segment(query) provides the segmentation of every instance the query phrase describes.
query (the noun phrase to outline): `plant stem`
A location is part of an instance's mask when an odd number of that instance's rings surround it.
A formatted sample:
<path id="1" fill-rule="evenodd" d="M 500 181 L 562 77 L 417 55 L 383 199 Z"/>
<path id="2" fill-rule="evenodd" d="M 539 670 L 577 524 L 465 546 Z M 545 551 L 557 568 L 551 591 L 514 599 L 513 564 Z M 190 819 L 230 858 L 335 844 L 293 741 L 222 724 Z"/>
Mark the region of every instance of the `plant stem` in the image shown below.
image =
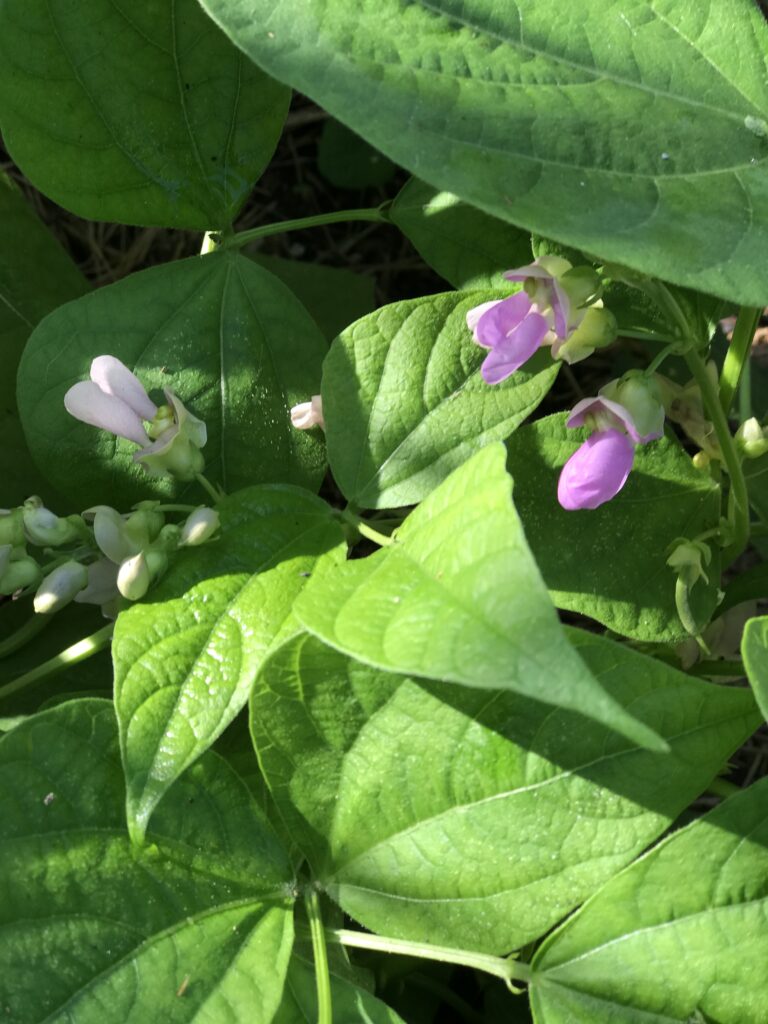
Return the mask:
<path id="1" fill-rule="evenodd" d="M 110 623 L 90 636 L 79 641 L 52 658 L 0 688 L 0 698 L 5 697 L 75 664 L 93 655 L 106 647 L 110 644 L 114 628 L 114 623 Z"/>
<path id="2" fill-rule="evenodd" d="M 745 672 L 743 664 L 740 660 L 716 660 L 712 661 L 702 661 L 696 664 L 689 669 L 689 674 L 699 677 L 711 677 L 740 678 L 744 676 Z"/>
<path id="3" fill-rule="evenodd" d="M 210 482 L 207 479 L 203 474 L 199 473 L 195 475 L 198 482 L 211 498 L 214 504 L 218 504 L 224 497 L 226 497 L 225 493 Z"/>
<path id="4" fill-rule="evenodd" d="M 723 556 L 724 567 L 730 564 L 745 548 L 749 539 L 749 503 L 746 483 L 740 460 L 717 389 L 708 372 L 704 362 L 696 349 L 692 348 L 684 353 L 686 361 L 699 387 L 705 408 L 712 421 L 731 483 L 731 492 L 733 500 L 733 541 L 725 550 Z"/>
<path id="5" fill-rule="evenodd" d="M 654 373 L 667 357 L 673 354 L 679 353 L 680 347 L 678 341 L 666 344 L 662 349 L 654 358 L 645 370 L 645 374 L 649 376 Z"/>
<path id="6" fill-rule="evenodd" d="M 331 212 L 317 215 L 270 224 L 240 232 L 222 240 L 220 244 L 224 248 L 239 248 L 255 240 L 281 233 L 337 223 L 352 221 L 371 221 L 383 223 L 391 223 L 381 207 L 375 207 Z"/>
<path id="7" fill-rule="evenodd" d="M 313 888 L 305 891 L 305 902 L 310 928 L 314 956 L 318 1006 L 318 1024 L 333 1024 L 332 1000 L 329 967 L 326 943 L 326 935 L 323 926 L 317 890 Z"/>
<path id="8" fill-rule="evenodd" d="M 0 642 L 0 659 L 7 657 L 23 646 L 41 631 L 52 619 L 52 615 L 33 614 L 19 629 Z"/>
<path id="9" fill-rule="evenodd" d="M 741 376 L 749 357 L 753 337 L 762 312 L 758 307 L 742 306 L 739 311 L 731 342 L 723 364 L 720 380 L 720 404 L 724 414 L 728 415 L 734 397 L 738 389 Z"/>
<path id="10" fill-rule="evenodd" d="M 716 777 L 707 787 L 707 791 L 713 794 L 726 798 L 741 792 L 741 787 L 720 777 Z"/>
<path id="11" fill-rule="evenodd" d="M 390 938 L 372 934 L 344 929 L 328 929 L 327 934 L 330 940 L 346 946 L 396 954 L 412 956 L 473 968 L 502 979 L 509 985 L 513 982 L 529 982 L 531 974 L 529 965 L 510 958 L 504 958 L 453 948 Z"/>
<path id="12" fill-rule="evenodd" d="M 349 509 L 344 509 L 339 512 L 340 517 L 352 525 L 361 535 L 372 541 L 381 547 L 390 546 L 396 542 L 393 537 L 383 534 L 376 530 L 360 517 Z"/>

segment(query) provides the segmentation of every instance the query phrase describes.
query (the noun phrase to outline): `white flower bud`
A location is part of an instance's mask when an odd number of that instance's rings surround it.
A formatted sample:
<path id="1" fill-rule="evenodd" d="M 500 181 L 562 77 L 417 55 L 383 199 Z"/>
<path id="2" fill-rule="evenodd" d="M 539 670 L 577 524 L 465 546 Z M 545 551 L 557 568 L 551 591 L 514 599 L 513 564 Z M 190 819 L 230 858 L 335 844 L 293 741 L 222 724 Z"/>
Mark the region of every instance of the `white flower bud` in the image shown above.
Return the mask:
<path id="1" fill-rule="evenodd" d="M 39 582 L 42 574 L 37 562 L 31 557 L 25 555 L 17 559 L 10 560 L 0 579 L 0 594 L 7 596 L 35 585 Z"/>
<path id="2" fill-rule="evenodd" d="M 323 415 L 322 398 L 320 395 L 314 395 L 309 402 L 301 403 L 291 408 L 290 412 L 292 425 L 297 429 L 306 430 L 318 426 L 323 430 L 325 426 Z"/>
<path id="3" fill-rule="evenodd" d="M 740 425 L 735 436 L 737 445 L 742 453 L 748 458 L 757 458 L 768 452 L 768 432 L 761 426 L 756 418 L 752 417 Z"/>
<path id="4" fill-rule="evenodd" d="M 66 519 L 62 519 L 43 506 L 39 498 L 34 497 L 26 500 L 23 509 L 23 518 L 25 534 L 30 543 L 40 547 L 52 546 L 54 547 L 70 543 L 78 539 L 79 533 L 75 526 Z"/>
<path id="5" fill-rule="evenodd" d="M 61 609 L 73 600 L 77 594 L 87 586 L 88 580 L 88 572 L 86 567 L 75 561 L 69 560 L 55 569 L 44 578 L 38 589 L 34 599 L 34 611 L 39 614 L 51 614 Z"/>
<path id="6" fill-rule="evenodd" d="M 132 601 L 138 601 L 146 594 L 152 581 L 150 570 L 144 553 L 142 552 L 124 560 L 120 566 L 117 577 L 117 588 L 124 597 Z"/>
<path id="7" fill-rule="evenodd" d="M 211 538 L 218 529 L 220 524 L 219 513 L 214 509 L 205 507 L 194 510 L 187 519 L 182 529 L 180 546 L 196 546 L 204 543 Z"/>

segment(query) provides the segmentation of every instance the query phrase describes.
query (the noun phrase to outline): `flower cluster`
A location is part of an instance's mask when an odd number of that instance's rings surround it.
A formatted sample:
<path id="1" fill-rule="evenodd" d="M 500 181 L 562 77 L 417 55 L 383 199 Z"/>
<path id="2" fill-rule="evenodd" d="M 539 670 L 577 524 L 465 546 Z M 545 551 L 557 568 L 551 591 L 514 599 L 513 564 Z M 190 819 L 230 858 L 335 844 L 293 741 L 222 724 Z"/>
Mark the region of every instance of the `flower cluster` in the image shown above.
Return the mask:
<path id="1" fill-rule="evenodd" d="M 520 368 L 543 345 L 551 346 L 552 357 L 573 364 L 591 355 L 595 350 L 612 343 L 616 335 L 616 319 L 602 306 L 599 277 L 591 267 L 573 267 L 569 261 L 556 256 L 543 256 L 529 265 L 506 272 L 505 279 L 523 284 L 523 289 L 506 299 L 481 304 L 467 312 L 467 324 L 477 344 L 489 350 L 480 370 L 487 384 L 498 384 Z M 558 482 L 558 501 L 567 510 L 593 509 L 614 497 L 624 486 L 633 463 L 636 446 L 663 436 L 664 412 L 658 389 L 650 377 L 632 373 L 603 387 L 597 396 L 579 402 L 566 422 L 569 428 L 589 426 L 593 433 L 568 460 Z"/>
<path id="2" fill-rule="evenodd" d="M 183 525 L 167 523 L 159 501 L 140 502 L 130 514 L 123 515 L 106 505 L 95 506 L 82 514 L 61 518 L 43 506 L 41 499 L 33 495 L 19 508 L 0 511 L 0 594 L 17 597 L 34 591 L 34 609 L 37 614 L 52 614 L 72 601 L 100 606 L 105 617 L 116 617 L 121 597 L 133 601 L 144 596 L 151 585 L 167 570 L 170 555 L 180 547 L 200 545 L 213 537 L 219 525 L 219 515 L 214 509 L 202 507 L 191 511 Z M 29 546 L 41 549 L 40 553 L 30 552 Z"/>
<path id="3" fill-rule="evenodd" d="M 616 333 L 615 318 L 601 305 L 599 276 L 589 267 L 574 268 L 568 260 L 555 256 L 543 256 L 529 265 L 508 271 L 504 276 L 507 280 L 523 283 L 523 289 L 506 299 L 483 303 L 467 312 L 467 324 L 477 344 L 489 350 L 481 369 L 484 380 L 490 384 L 500 383 L 521 367 L 543 345 L 551 346 L 553 357 L 568 363 L 578 362 L 614 340 Z"/>

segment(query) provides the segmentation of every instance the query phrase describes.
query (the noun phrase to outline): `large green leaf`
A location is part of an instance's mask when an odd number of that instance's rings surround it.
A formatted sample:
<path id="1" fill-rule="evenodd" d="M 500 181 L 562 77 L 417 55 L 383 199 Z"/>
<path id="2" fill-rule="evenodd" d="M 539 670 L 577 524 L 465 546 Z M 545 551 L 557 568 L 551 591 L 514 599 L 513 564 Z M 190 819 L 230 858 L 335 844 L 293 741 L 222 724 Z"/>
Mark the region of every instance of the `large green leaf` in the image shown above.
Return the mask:
<path id="1" fill-rule="evenodd" d="M 292 638 L 265 662 L 251 698 L 251 727 L 261 766 L 289 833 L 299 842 L 321 884 L 357 921 L 386 934 L 503 954 L 541 935 L 654 840 L 707 784 L 760 720 L 748 690 L 711 686 L 597 636 L 573 630 L 569 635 L 587 664 L 621 706 L 629 708 L 669 742 L 669 755 L 643 750 L 574 711 L 557 711 L 522 696 L 415 681 L 371 669 L 305 635 Z"/>
<path id="2" fill-rule="evenodd" d="M 286 259 L 255 253 L 248 256 L 286 284 L 302 302 L 317 324 L 324 336 L 329 342 L 347 326 L 375 308 L 375 282 L 371 276 L 321 264 Z"/>
<path id="3" fill-rule="evenodd" d="M 375 667 L 487 689 L 513 690 L 557 706 L 574 708 L 653 748 L 661 742 L 654 732 L 621 708 L 596 680 L 566 640 L 528 547 L 510 496 L 511 483 L 504 469 L 504 446 L 495 443 L 483 449 L 452 474 L 407 519 L 394 544 L 372 556 L 316 576 L 298 599 L 295 611 L 306 628 L 327 643 Z"/>
<path id="4" fill-rule="evenodd" d="M 472 454 L 491 441 L 506 438 L 543 399 L 559 371 L 547 351 L 540 354 L 527 370 L 518 372 L 501 384 L 490 388 L 481 377 L 480 366 L 487 352 L 474 342 L 466 324 L 466 311 L 500 294 L 474 291 L 471 295 L 452 293 L 393 303 L 356 322 L 335 340 L 323 365 L 322 392 L 329 460 L 334 477 L 346 498 L 364 508 L 390 508 L 417 503 Z"/>
<path id="5" fill-rule="evenodd" d="M 343 535 L 327 504 L 294 488 L 256 488 L 243 492 L 221 505 L 222 540 L 207 549 L 207 566 L 192 552 L 151 596 L 151 602 L 136 605 L 118 617 L 112 646 L 115 671 L 115 699 L 127 786 L 127 816 L 132 835 L 141 839 L 153 810 L 174 780 L 213 743 L 246 703 L 254 677 L 271 644 L 297 628 L 290 609 L 318 557 L 325 554 L 337 561 L 344 556 Z M 209 577 L 193 584 L 208 569 Z"/>
<path id="6" fill-rule="evenodd" d="M 63 407 L 63 395 L 74 382 L 88 375 L 92 358 L 103 353 L 115 355 L 130 367 L 161 402 L 161 388 L 171 388 L 207 426 L 206 473 L 230 491 L 255 482 L 288 482 L 315 487 L 324 473 L 323 441 L 313 432 L 296 431 L 291 425 L 288 408 L 318 391 L 325 341 L 303 306 L 278 279 L 248 259 L 234 254 L 212 254 L 146 270 L 62 307 L 44 321 L 30 339 L 20 366 L 18 388 L 19 405 L 29 445 L 41 469 L 62 491 L 83 506 L 109 501 L 127 504 L 150 495 L 171 496 L 177 487 L 169 478 L 152 479 L 132 459 L 137 446 L 74 420 Z"/>
<path id="7" fill-rule="evenodd" d="M 764 1024 L 768 1000 L 768 929 L 765 922 L 768 911 L 768 780 L 761 781 L 670 838 L 610 882 L 585 907 L 546 942 L 533 962 L 532 1000 L 536 1024 L 674 1024 L 710 1020 L 723 1024 Z"/>
<path id="8" fill-rule="evenodd" d="M 743 634 L 741 649 L 745 667 L 756 699 L 764 717 L 768 720 L 768 615 L 749 620 Z"/>
<path id="9" fill-rule="evenodd" d="M 595 510 L 567 511 L 557 502 L 557 481 L 561 468 L 588 435 L 584 430 L 567 430 L 565 414 L 556 414 L 524 428 L 510 439 L 508 466 L 515 482 L 515 501 L 532 550 L 556 606 L 592 617 L 617 632 L 640 640 L 670 642 L 686 637 L 675 607 L 675 575 L 666 564 L 670 546 L 679 537 L 693 538 L 719 524 L 719 490 L 708 473 L 695 470 L 690 459 L 675 442 L 664 439 L 637 448 L 634 465 L 626 485 L 617 497 Z M 691 602 L 699 623 L 707 624 L 718 601 L 719 549 L 713 545 L 708 583 L 702 580 L 693 587 Z"/>
<path id="10" fill-rule="evenodd" d="M 258 70 L 211 23 L 193 0 L 7 0 L 0 7 L 0 126 L 11 155 L 37 187 L 61 205 L 88 219 L 201 229 L 224 228 L 231 222 L 272 154 L 281 131 L 290 92 Z"/>
<path id="11" fill-rule="evenodd" d="M 553 0 L 427 0 L 284 0 L 201 0 L 206 10 L 260 66 L 308 95 L 398 163 L 436 187 L 453 192 L 484 211 L 538 233 L 666 279 L 758 306 L 768 301 L 768 285 L 762 270 L 768 212 L 768 86 L 763 72 L 768 30 L 753 0 L 635 0 L 585 0 L 567 7 Z"/>
<path id="12" fill-rule="evenodd" d="M 0 433 L 4 441 L 0 453 L 0 498 L 4 507 L 11 507 L 20 503 L 33 492 L 47 493 L 47 483 L 36 473 L 27 449 L 18 415 L 15 392 L 17 367 L 27 338 L 40 319 L 61 304 L 79 296 L 87 290 L 87 283 L 60 245 L 34 214 L 10 180 L 0 174 L 0 350 L 3 371 L 0 377 Z"/>
<path id="13" fill-rule="evenodd" d="M 413 177 L 397 195 L 389 211 L 390 218 L 408 238 L 428 264 L 456 288 L 471 289 L 495 288 L 505 286 L 512 290 L 502 277 L 505 270 L 528 264 L 532 259 L 530 234 L 461 201 L 458 196 L 437 190 Z"/>
<path id="14" fill-rule="evenodd" d="M 0 997 L 7 1019 L 23 1024 L 45 1021 L 55 1024 L 140 1024 L 162 1020 L 178 1024 L 245 1020 L 268 1024 L 279 1004 L 292 942 L 289 896 L 292 876 L 283 852 L 244 785 L 219 757 L 210 754 L 181 779 L 155 816 L 150 846 L 140 850 L 130 845 L 123 818 L 124 795 L 114 714 L 106 701 L 76 701 L 26 720 L 0 741 L 0 896 Z"/>

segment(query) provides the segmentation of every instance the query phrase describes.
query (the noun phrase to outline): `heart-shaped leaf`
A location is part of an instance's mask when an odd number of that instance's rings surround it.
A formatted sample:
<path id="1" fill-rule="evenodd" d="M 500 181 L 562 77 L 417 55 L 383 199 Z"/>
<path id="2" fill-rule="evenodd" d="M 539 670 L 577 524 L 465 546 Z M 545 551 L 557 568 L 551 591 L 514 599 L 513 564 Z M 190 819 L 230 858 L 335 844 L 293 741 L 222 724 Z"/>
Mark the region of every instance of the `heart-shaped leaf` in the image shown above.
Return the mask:
<path id="1" fill-rule="evenodd" d="M 352 917 L 382 934 L 504 954 L 540 936 L 653 841 L 708 784 L 730 754 L 752 732 L 760 717 L 748 691 L 705 684 L 610 641 L 575 630 L 568 635 L 591 670 L 613 697 L 669 742 L 667 755 L 645 751 L 574 711 L 557 710 L 510 692 L 489 693 L 390 675 L 360 664 L 306 635 L 292 638 L 265 661 L 251 697 L 251 729 L 262 769 L 287 829 L 303 850 L 322 885 Z"/>
<path id="2" fill-rule="evenodd" d="M 582 0 L 576 12 L 553 0 L 427 0 L 404 4 L 399 0 L 219 0 L 201 0 L 205 9 L 261 68 L 301 90 L 399 164 L 437 188 L 447 190 L 496 217 L 635 269 L 739 302 L 763 306 L 768 300 L 768 285 L 763 269 L 768 213 L 768 86 L 763 72 L 768 33 L 761 10 L 750 0 L 634 0 Z"/>
<path id="3" fill-rule="evenodd" d="M 534 972 L 530 990 L 536 1024 L 626 1024 L 716 1021 L 720 1024 L 762 1024 L 768 1002 L 768 930 L 765 925 L 768 908 L 768 819 L 766 815 L 767 779 L 722 804 L 699 821 L 672 836 L 610 882 L 541 947 L 533 963 Z"/>
<path id="4" fill-rule="evenodd" d="M 10 153 L 35 186 L 67 209 L 90 219 L 206 230 L 228 226 L 271 156 L 280 134 L 291 92 L 254 67 L 208 19 L 193 0 L 10 0 L 0 5 L 0 124 Z"/>
<path id="5" fill-rule="evenodd" d="M 304 590 L 294 609 L 304 626 L 327 643 L 377 668 L 488 689 L 512 690 L 553 705 L 575 709 L 652 748 L 666 748 L 654 731 L 623 710 L 598 682 L 566 640 L 528 547 L 510 497 L 510 481 L 504 469 L 505 449 L 498 443 L 483 449 L 452 474 L 408 518 L 391 547 L 320 575 Z"/>
<path id="6" fill-rule="evenodd" d="M 391 304 L 354 323 L 335 340 L 323 366 L 322 391 L 329 459 L 334 477 L 346 498 L 364 508 L 390 508 L 417 503 L 472 454 L 491 441 L 506 438 L 544 398 L 559 371 L 548 352 L 542 352 L 527 367 L 493 388 L 482 379 L 479 368 L 487 352 L 475 343 L 465 321 L 468 310 L 497 297 L 500 293 L 474 292 L 469 295 L 451 293 Z"/>
<path id="7" fill-rule="evenodd" d="M 161 403 L 163 388 L 170 388 L 207 425 L 206 472 L 229 492 L 252 483 L 285 482 L 317 487 L 325 470 L 323 443 L 317 432 L 296 431 L 290 424 L 289 407 L 318 392 L 325 341 L 304 307 L 278 279 L 243 256 L 217 253 L 145 270 L 60 308 L 40 325 L 28 342 L 19 370 L 18 393 L 20 411 L 31 450 L 42 471 L 81 507 L 101 503 L 108 494 L 114 504 L 129 504 L 153 494 L 169 497 L 179 489 L 169 478 L 151 478 L 133 460 L 136 445 L 75 421 L 64 409 L 63 396 L 72 384 L 88 375 L 93 357 L 107 353 L 118 357 L 131 368 Z"/>
<path id="8" fill-rule="evenodd" d="M 293 878 L 286 857 L 247 789 L 221 759 L 210 753 L 179 781 L 154 818 L 150 844 L 142 850 L 130 845 L 123 817 L 124 792 L 114 712 L 108 701 L 75 701 L 28 719 L 0 740 L 0 860 L 0 997 L 6 1016 L 22 1024 L 45 1021 L 58 1024 L 141 1024 L 153 1020 L 192 1022 L 242 1019 L 269 1024 L 279 1004 L 292 943 L 289 893 Z"/>
<path id="9" fill-rule="evenodd" d="M 202 564 L 195 550 L 170 573 L 159 590 L 150 595 L 151 603 L 138 604 L 119 616 L 114 635 L 115 696 L 127 786 L 127 813 L 131 834 L 141 839 L 153 810 L 174 780 L 212 744 L 245 704 L 258 668 L 273 642 L 297 628 L 290 609 L 319 556 L 340 560 L 344 556 L 343 534 L 327 505 L 312 495 L 285 487 L 251 489 L 235 496 L 221 506 L 222 539 L 206 549 L 207 559 Z M 194 584 L 207 569 L 210 577 Z"/>

